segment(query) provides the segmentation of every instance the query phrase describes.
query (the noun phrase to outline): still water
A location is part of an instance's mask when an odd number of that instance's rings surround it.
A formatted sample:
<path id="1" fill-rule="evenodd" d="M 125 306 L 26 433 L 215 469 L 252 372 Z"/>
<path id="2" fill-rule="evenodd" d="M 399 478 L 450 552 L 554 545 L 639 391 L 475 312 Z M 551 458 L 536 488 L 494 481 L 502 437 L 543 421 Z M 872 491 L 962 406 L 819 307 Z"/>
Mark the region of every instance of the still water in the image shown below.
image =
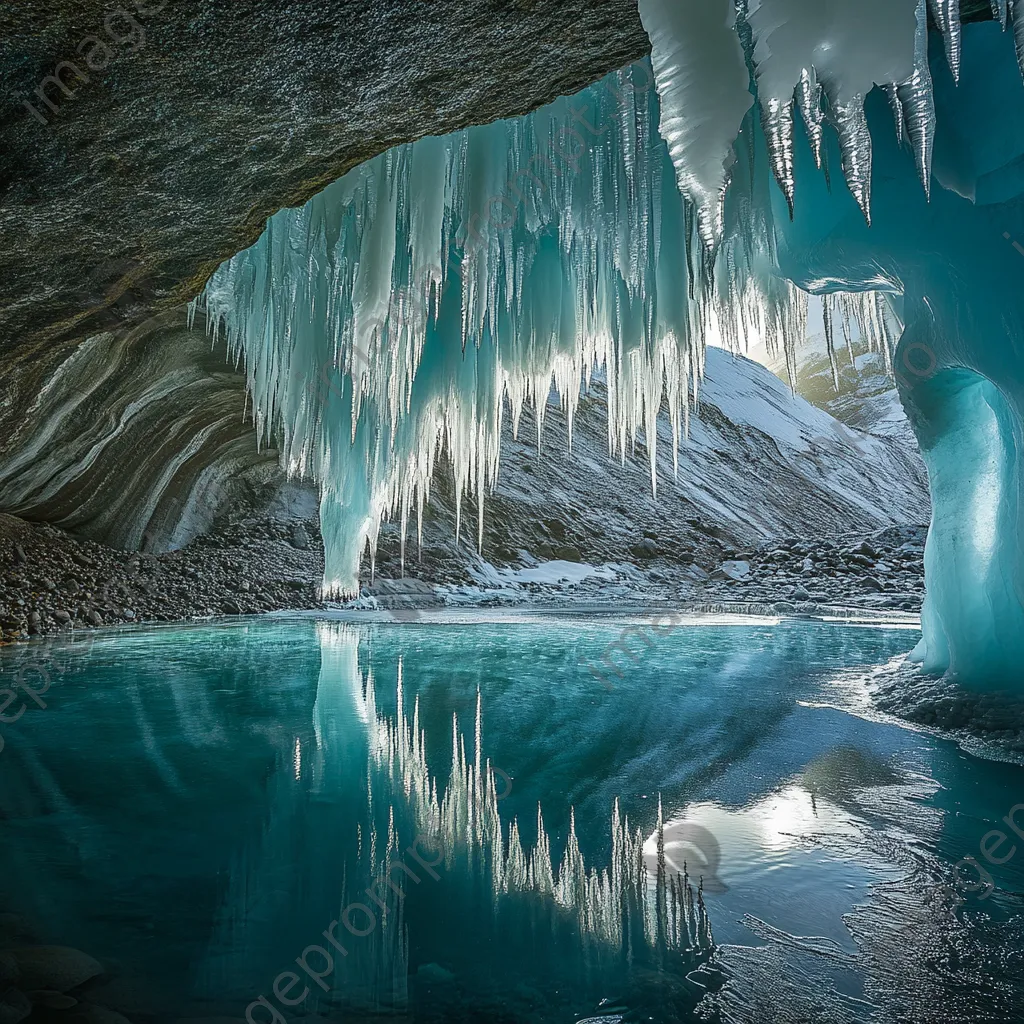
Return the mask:
<path id="1" fill-rule="evenodd" d="M 918 639 L 907 627 L 705 618 L 655 630 L 641 620 L 509 618 L 466 623 L 367 624 L 304 618 L 118 633 L 0 652 L 0 688 L 45 663 L 50 689 L 0 730 L 0 948 L 27 942 L 74 947 L 99 960 L 105 972 L 71 995 L 139 1022 L 210 1020 L 604 1021 L 1024 1021 L 1024 843 L 1001 820 L 1024 798 L 1024 767 L 967 754 L 949 740 L 872 713 L 868 681 L 879 666 L 893 665 Z M 994 828 L 1008 835 L 990 864 L 980 845 Z"/>

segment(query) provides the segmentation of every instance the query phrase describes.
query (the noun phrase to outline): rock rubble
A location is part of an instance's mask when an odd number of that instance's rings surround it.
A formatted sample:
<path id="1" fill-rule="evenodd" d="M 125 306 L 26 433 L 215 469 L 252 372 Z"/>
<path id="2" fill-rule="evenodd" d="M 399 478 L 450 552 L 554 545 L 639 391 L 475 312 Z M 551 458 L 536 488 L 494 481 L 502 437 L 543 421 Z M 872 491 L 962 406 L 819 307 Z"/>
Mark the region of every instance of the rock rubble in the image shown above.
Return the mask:
<path id="1" fill-rule="evenodd" d="M 119 551 L 89 540 L 79 540 L 53 526 L 32 524 L 0 514 L 0 640 L 10 642 L 40 635 L 129 624 L 169 622 L 317 607 L 323 567 L 323 550 L 316 521 L 296 524 L 267 518 L 232 517 L 182 550 L 156 555 Z"/>
<path id="2" fill-rule="evenodd" d="M 725 561 L 710 576 L 706 588 L 710 595 L 749 602 L 788 599 L 797 605 L 811 603 L 919 612 L 924 594 L 924 546 L 928 530 L 923 526 L 890 527 L 864 538 L 850 537 L 823 540 L 789 538 L 778 544 L 768 544 L 752 552 L 725 551 Z M 747 565 L 747 571 L 738 578 L 736 574 L 736 565 Z"/>

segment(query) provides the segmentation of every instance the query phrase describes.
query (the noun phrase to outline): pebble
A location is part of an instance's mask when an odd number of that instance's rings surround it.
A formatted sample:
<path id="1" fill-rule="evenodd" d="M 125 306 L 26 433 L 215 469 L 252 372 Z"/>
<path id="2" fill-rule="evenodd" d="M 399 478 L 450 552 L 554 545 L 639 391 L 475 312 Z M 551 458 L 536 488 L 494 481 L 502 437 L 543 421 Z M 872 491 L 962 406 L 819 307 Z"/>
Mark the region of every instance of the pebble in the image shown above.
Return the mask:
<path id="1" fill-rule="evenodd" d="M 25 994 L 14 988 L 9 988 L 4 992 L 0 994 L 0 1024 L 19 1024 L 32 1013 L 32 1003 Z"/>

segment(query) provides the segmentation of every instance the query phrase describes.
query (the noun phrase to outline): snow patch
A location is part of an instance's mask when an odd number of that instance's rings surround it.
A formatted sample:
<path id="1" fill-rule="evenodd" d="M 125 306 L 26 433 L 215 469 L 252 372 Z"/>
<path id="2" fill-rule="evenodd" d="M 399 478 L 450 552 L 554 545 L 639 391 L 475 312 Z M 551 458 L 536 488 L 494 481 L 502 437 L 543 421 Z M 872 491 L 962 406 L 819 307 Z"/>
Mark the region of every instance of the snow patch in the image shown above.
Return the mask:
<path id="1" fill-rule="evenodd" d="M 624 567 L 620 565 L 608 564 L 598 566 L 561 560 L 542 561 L 535 566 L 518 569 L 498 568 L 486 562 L 475 568 L 474 572 L 483 581 L 494 585 L 503 586 L 528 583 L 551 585 L 570 585 L 577 584 L 588 578 L 608 580 L 616 580 L 622 575 Z"/>

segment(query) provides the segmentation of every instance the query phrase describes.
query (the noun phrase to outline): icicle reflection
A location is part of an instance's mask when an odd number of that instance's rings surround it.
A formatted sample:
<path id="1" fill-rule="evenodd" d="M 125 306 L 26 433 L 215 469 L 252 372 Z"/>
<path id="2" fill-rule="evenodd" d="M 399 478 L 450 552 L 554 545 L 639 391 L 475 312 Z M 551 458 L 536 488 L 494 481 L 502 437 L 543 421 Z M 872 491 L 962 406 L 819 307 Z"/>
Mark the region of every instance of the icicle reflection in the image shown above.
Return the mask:
<path id="1" fill-rule="evenodd" d="M 659 852 L 652 872 L 644 858 L 644 835 L 622 815 L 617 799 L 611 813 L 611 861 L 606 867 L 588 866 L 582 852 L 572 811 L 563 856 L 556 860 L 541 806 L 537 807 L 535 841 L 529 846 L 515 817 L 503 823 L 499 806 L 514 782 L 486 755 L 483 740 L 484 703 L 478 691 L 472 732 L 469 739 L 456 714 L 451 721 L 449 781 L 442 787 L 428 765 L 428 736 L 421 722 L 420 697 L 407 700 L 400 658 L 395 682 L 396 711 L 392 717 L 379 711 L 376 694 L 381 684 L 370 666 L 344 689 L 358 691 L 364 707 L 360 717 L 369 722 L 366 828 L 357 825 L 356 863 L 344 865 L 348 888 L 341 903 L 358 898 L 365 880 L 395 878 L 404 883 L 398 864 L 417 869 L 406 850 L 418 835 L 443 858 L 442 884 L 453 884 L 444 874 L 483 885 L 490 894 L 495 915 L 508 901 L 537 899 L 558 915 L 575 923 L 582 946 L 629 953 L 639 941 L 654 950 L 674 951 L 692 964 L 710 957 L 715 945 L 699 882 L 666 862 L 661 818 L 655 834 Z M 404 899 L 382 916 L 383 927 L 368 938 L 365 949 L 355 940 L 342 968 L 349 993 L 355 971 L 370 990 L 389 989 L 399 1001 L 407 997 L 409 926 Z M 345 624 L 323 623 L 317 625 L 322 647 L 356 651 L 360 633 Z M 322 677 L 321 687 L 337 686 L 337 680 Z"/>

